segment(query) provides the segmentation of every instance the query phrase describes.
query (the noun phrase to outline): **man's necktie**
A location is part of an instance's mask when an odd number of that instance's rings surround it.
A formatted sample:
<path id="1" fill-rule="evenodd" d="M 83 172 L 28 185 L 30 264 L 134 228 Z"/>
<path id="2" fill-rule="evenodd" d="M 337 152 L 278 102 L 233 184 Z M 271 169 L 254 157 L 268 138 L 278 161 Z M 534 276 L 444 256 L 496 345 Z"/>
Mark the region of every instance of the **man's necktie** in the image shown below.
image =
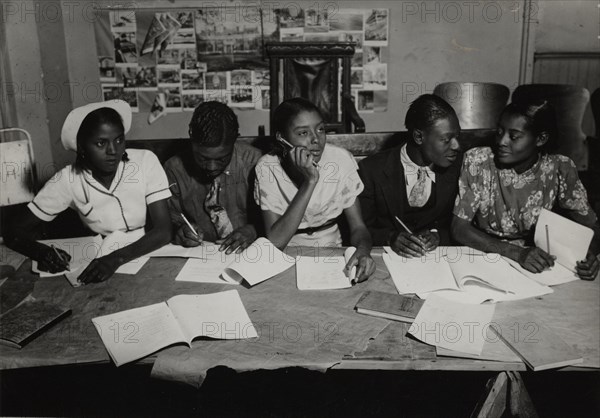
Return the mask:
<path id="1" fill-rule="evenodd" d="M 427 201 L 427 197 L 425 193 L 425 189 L 427 177 L 427 175 L 424 169 L 419 168 L 417 181 L 413 187 L 410 193 L 408 200 L 410 207 L 423 207 Z"/>
<path id="2" fill-rule="evenodd" d="M 234 230 L 225 208 L 219 203 L 220 182 L 218 177 L 214 179 L 206 198 L 204 204 L 205 209 L 209 215 L 217 233 L 218 239 L 222 239 L 228 236 Z"/>

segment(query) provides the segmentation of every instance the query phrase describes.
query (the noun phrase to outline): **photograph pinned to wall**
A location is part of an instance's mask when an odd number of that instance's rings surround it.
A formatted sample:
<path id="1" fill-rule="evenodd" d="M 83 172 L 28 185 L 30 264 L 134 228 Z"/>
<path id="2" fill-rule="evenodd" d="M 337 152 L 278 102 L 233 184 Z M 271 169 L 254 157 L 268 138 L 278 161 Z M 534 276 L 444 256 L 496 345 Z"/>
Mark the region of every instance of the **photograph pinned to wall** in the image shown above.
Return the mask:
<path id="1" fill-rule="evenodd" d="M 280 37 L 279 41 L 284 42 L 300 42 L 304 41 L 304 32 L 303 28 L 292 28 L 288 29 L 284 29 L 280 30 Z"/>
<path id="2" fill-rule="evenodd" d="M 246 87 L 252 85 L 252 72 L 249 70 L 239 69 L 241 70 L 232 70 L 230 74 L 230 83 L 231 87 Z"/>
<path id="3" fill-rule="evenodd" d="M 197 52 L 195 48 L 195 43 L 193 48 L 185 48 L 179 50 L 179 60 L 181 69 L 199 69 L 201 68 L 200 64 L 203 64 L 204 70 L 206 72 L 206 63 L 199 63 L 198 61 Z"/>
<path id="4" fill-rule="evenodd" d="M 262 86 L 260 87 L 266 86 L 266 87 L 270 86 L 270 71 L 265 69 L 262 69 L 258 70 L 252 71 L 252 80 L 251 84 L 257 86 Z"/>
<path id="5" fill-rule="evenodd" d="M 197 106 L 204 101 L 204 92 L 196 90 L 197 91 L 183 91 L 182 95 L 183 105 L 183 111 L 194 111 Z"/>
<path id="6" fill-rule="evenodd" d="M 227 81 L 229 73 L 223 71 L 221 72 L 207 72 L 205 76 L 205 80 L 206 90 L 226 90 L 229 86 Z"/>
<path id="7" fill-rule="evenodd" d="M 121 85 L 109 84 L 101 84 L 102 89 L 103 99 L 105 101 L 118 99 L 126 101 L 130 106 L 133 112 L 139 112 L 137 92 L 135 89 L 124 89 Z"/>
<path id="8" fill-rule="evenodd" d="M 171 47 L 175 48 L 178 47 L 191 48 L 195 48 L 195 41 L 194 28 L 190 29 L 179 29 L 175 34 L 168 48 Z"/>
<path id="9" fill-rule="evenodd" d="M 388 46 L 388 23 L 389 9 L 373 9 L 366 19 L 365 24 L 365 29 L 364 46 Z"/>
<path id="10" fill-rule="evenodd" d="M 116 65 L 123 64 L 135 64 L 138 60 L 136 42 L 136 32 L 123 32 L 121 33 L 113 33 L 114 43 L 115 59 Z"/>
<path id="11" fill-rule="evenodd" d="M 187 90 L 203 90 L 205 85 L 204 78 L 205 73 L 197 70 L 181 70 L 181 78 L 182 90 L 186 91 Z"/>
<path id="12" fill-rule="evenodd" d="M 240 12 L 234 8 L 207 8 L 196 10 L 195 17 L 195 33 L 199 61 L 206 62 L 209 71 L 226 71 L 241 68 L 251 69 L 260 68 L 267 68 L 268 62 L 262 57 L 261 18 L 258 8 L 248 8 L 242 19 L 226 19 L 222 17 L 236 15 Z"/>
<path id="13" fill-rule="evenodd" d="M 363 86 L 363 69 L 361 68 L 351 68 L 351 88 L 362 88 Z"/>
<path id="14" fill-rule="evenodd" d="M 115 61 L 112 56 L 99 56 L 98 59 L 99 63 L 100 75 L 100 82 L 116 82 L 116 78 Z"/>
<path id="15" fill-rule="evenodd" d="M 170 86 L 166 87 L 159 87 L 158 93 L 165 93 L 165 109 L 167 113 L 181 112 L 182 110 L 181 90 L 179 86 Z"/>
<path id="16" fill-rule="evenodd" d="M 228 90 L 222 89 L 224 90 L 205 90 L 204 95 L 205 102 L 206 101 L 216 101 L 229 105 L 230 103 L 230 93 Z"/>
<path id="17" fill-rule="evenodd" d="M 180 56 L 181 50 L 177 48 L 172 48 L 174 49 L 157 50 L 156 60 L 157 64 L 161 66 L 179 66 L 181 60 Z"/>
<path id="18" fill-rule="evenodd" d="M 259 89 L 256 89 L 251 86 L 246 87 L 236 86 L 232 86 L 230 90 L 230 106 L 236 108 L 255 108 L 255 103 L 254 92 L 255 90 L 259 91 Z"/>
<path id="19" fill-rule="evenodd" d="M 171 43 L 177 32 L 182 26 L 178 20 L 169 13 L 155 13 L 144 39 L 141 50 L 141 55 L 152 54 L 160 50 L 165 50 Z"/>
<path id="20" fill-rule="evenodd" d="M 366 66 L 367 65 L 371 63 L 372 63 L 376 64 L 381 62 L 381 47 L 375 46 L 365 46 L 363 49 L 363 54 Z"/>
<path id="21" fill-rule="evenodd" d="M 165 67 L 159 67 L 157 70 L 158 76 L 158 85 L 161 86 L 166 86 L 164 85 L 170 86 L 179 84 L 181 81 L 180 72 L 181 70 L 177 67 L 173 68 Z"/>
<path id="22" fill-rule="evenodd" d="M 110 27 L 111 31 L 116 33 L 121 32 L 136 32 L 136 15 L 134 10 L 115 10 L 109 12 L 109 17 Z"/>
<path id="23" fill-rule="evenodd" d="M 149 113 L 147 122 L 150 124 L 154 123 L 158 119 L 163 116 L 167 115 L 166 108 L 166 97 L 165 93 L 157 93 L 155 97 Z"/>
<path id="24" fill-rule="evenodd" d="M 363 85 L 365 90 L 383 90 L 387 89 L 387 64 L 372 64 L 363 67 Z"/>
<path id="25" fill-rule="evenodd" d="M 351 32 L 353 33 L 345 32 L 347 33 L 342 33 L 338 35 L 338 40 L 341 42 L 351 42 L 355 44 L 355 50 L 359 50 L 358 51 L 362 50 L 363 46 L 363 32 Z"/>
<path id="26" fill-rule="evenodd" d="M 298 6 L 294 3 L 289 3 L 287 8 L 275 9 L 274 12 L 280 29 L 299 28 L 304 28 L 305 24 L 305 17 L 304 10 Z"/>
<path id="27" fill-rule="evenodd" d="M 358 111 L 361 112 L 372 113 L 374 110 L 374 92 L 369 90 L 357 90 L 357 97 L 355 101 Z"/>
<path id="28" fill-rule="evenodd" d="M 327 13 L 327 9 L 313 8 L 309 8 L 305 10 L 305 22 L 304 29 L 305 33 L 312 32 L 329 32 L 329 23 Z"/>
<path id="29" fill-rule="evenodd" d="M 305 33 L 304 36 L 304 41 L 307 42 L 337 42 L 339 38 L 339 35 L 334 33 Z"/>
<path id="30" fill-rule="evenodd" d="M 356 9 L 341 9 L 333 12 L 329 17 L 329 30 L 333 31 L 346 33 L 351 32 L 358 32 L 362 33 L 364 29 L 364 25 L 365 15 L 364 10 Z"/>
<path id="31" fill-rule="evenodd" d="M 135 66 L 122 66 L 117 69 L 117 82 L 121 84 L 126 88 L 136 88 L 140 90 L 155 90 L 157 87 L 156 67 L 142 67 L 134 65 Z"/>
<path id="32" fill-rule="evenodd" d="M 184 11 L 180 12 L 176 12 L 175 19 L 181 24 L 181 28 L 182 30 L 187 29 L 194 29 L 194 12 L 190 11 Z"/>

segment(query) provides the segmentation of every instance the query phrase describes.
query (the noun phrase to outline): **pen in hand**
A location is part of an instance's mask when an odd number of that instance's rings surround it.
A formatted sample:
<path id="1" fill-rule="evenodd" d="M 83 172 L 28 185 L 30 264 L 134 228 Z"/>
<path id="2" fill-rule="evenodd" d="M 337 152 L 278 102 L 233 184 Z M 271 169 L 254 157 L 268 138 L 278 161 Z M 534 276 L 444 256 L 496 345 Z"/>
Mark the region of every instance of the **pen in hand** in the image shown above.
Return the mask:
<path id="1" fill-rule="evenodd" d="M 280 142 L 286 146 L 291 150 L 291 149 L 295 147 L 289 142 L 283 138 L 279 137 L 276 136 L 276 139 Z M 312 163 L 314 167 L 319 168 L 319 167 L 318 163 L 313 160 Z"/>
<path id="2" fill-rule="evenodd" d="M 51 245 L 51 247 L 57 256 L 63 263 L 64 266 L 67 271 L 70 271 L 70 265 L 69 261 L 64 258 L 61 253 L 60 254 L 54 245 Z"/>

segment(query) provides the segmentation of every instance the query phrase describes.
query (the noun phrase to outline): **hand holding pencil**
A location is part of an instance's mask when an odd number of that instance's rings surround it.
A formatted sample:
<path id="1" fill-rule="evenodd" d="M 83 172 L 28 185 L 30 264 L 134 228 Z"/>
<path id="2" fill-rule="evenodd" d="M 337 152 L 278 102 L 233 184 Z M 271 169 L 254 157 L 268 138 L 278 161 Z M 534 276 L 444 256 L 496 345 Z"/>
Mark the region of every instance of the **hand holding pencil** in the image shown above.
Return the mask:
<path id="1" fill-rule="evenodd" d="M 421 234 L 414 234 L 408 226 L 397 216 L 394 216 L 399 228 L 404 229 L 392 234 L 390 245 L 393 251 L 402 256 L 407 258 L 418 257 L 425 255 L 427 251 L 433 250 L 439 244 L 439 237 L 437 234 L 430 231 L 426 231 Z"/>
<path id="2" fill-rule="evenodd" d="M 61 249 L 56 248 L 53 244 L 52 246 L 43 246 L 45 247 L 39 258 L 37 259 L 38 263 L 38 268 L 43 271 L 46 271 L 52 273 L 56 273 L 64 271 L 69 271 L 70 265 L 70 261 L 71 257 L 68 253 Z"/>
<path id="3" fill-rule="evenodd" d="M 184 222 L 175 233 L 174 243 L 186 247 L 194 247 L 198 246 L 202 243 L 203 239 L 203 233 L 199 231 L 197 225 L 191 222 L 187 219 L 183 213 L 181 213 L 181 217 Z"/>

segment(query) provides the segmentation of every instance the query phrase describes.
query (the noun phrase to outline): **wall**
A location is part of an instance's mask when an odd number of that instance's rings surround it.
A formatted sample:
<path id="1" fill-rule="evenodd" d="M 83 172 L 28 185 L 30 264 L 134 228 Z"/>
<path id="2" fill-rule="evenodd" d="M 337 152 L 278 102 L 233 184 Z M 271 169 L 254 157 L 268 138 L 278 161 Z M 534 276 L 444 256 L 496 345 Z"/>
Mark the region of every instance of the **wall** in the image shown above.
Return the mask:
<path id="1" fill-rule="evenodd" d="M 521 1 L 500 2 L 374 1 L 367 2 L 351 1 L 327 2 L 302 1 L 293 3 L 305 7 L 312 6 L 334 8 L 390 8 L 390 43 L 388 65 L 388 112 L 363 114 L 368 132 L 403 130 L 404 116 L 409 105 L 419 94 L 430 93 L 438 83 L 448 81 L 487 81 L 505 84 L 512 89 L 516 86 L 518 78 L 522 21 Z M 114 6 L 118 1 L 60 1 L 45 1 L 40 8 L 40 20 L 45 20 L 44 9 L 49 10 L 52 4 L 61 6 L 63 18 L 59 22 L 45 25 L 17 15 L 11 16 L 10 39 L 7 39 L 14 79 L 31 83 L 42 80 L 40 68 L 51 67 L 56 79 L 67 78 L 66 92 L 69 99 L 59 102 L 49 113 L 47 106 L 35 106 L 31 103 L 22 104 L 18 109 L 20 126 L 39 129 L 43 134 L 36 135 L 36 152 L 61 164 L 73 156 L 65 154 L 56 138 L 57 130 L 70 106 L 78 106 L 88 102 L 101 100 L 93 26 L 94 16 L 92 6 L 99 4 Z M 129 139 L 186 137 L 190 113 L 167 114 L 152 125 L 147 125 L 145 113 L 135 115 Z M 159 7 L 204 7 L 217 4 L 239 5 L 258 4 L 250 1 L 225 2 L 162 1 L 150 0 L 142 2 L 119 2 L 144 8 Z M 241 135 L 256 135 L 259 124 L 268 127 L 268 111 L 236 111 L 240 121 Z M 264 2 L 262 7 L 285 6 L 287 2 Z M 50 127 L 47 123 L 48 113 L 54 116 Z M 40 45 L 44 45 L 45 54 L 40 54 Z M 62 61 L 64 67 L 53 65 Z M 64 38 L 56 35 L 62 31 Z"/>

